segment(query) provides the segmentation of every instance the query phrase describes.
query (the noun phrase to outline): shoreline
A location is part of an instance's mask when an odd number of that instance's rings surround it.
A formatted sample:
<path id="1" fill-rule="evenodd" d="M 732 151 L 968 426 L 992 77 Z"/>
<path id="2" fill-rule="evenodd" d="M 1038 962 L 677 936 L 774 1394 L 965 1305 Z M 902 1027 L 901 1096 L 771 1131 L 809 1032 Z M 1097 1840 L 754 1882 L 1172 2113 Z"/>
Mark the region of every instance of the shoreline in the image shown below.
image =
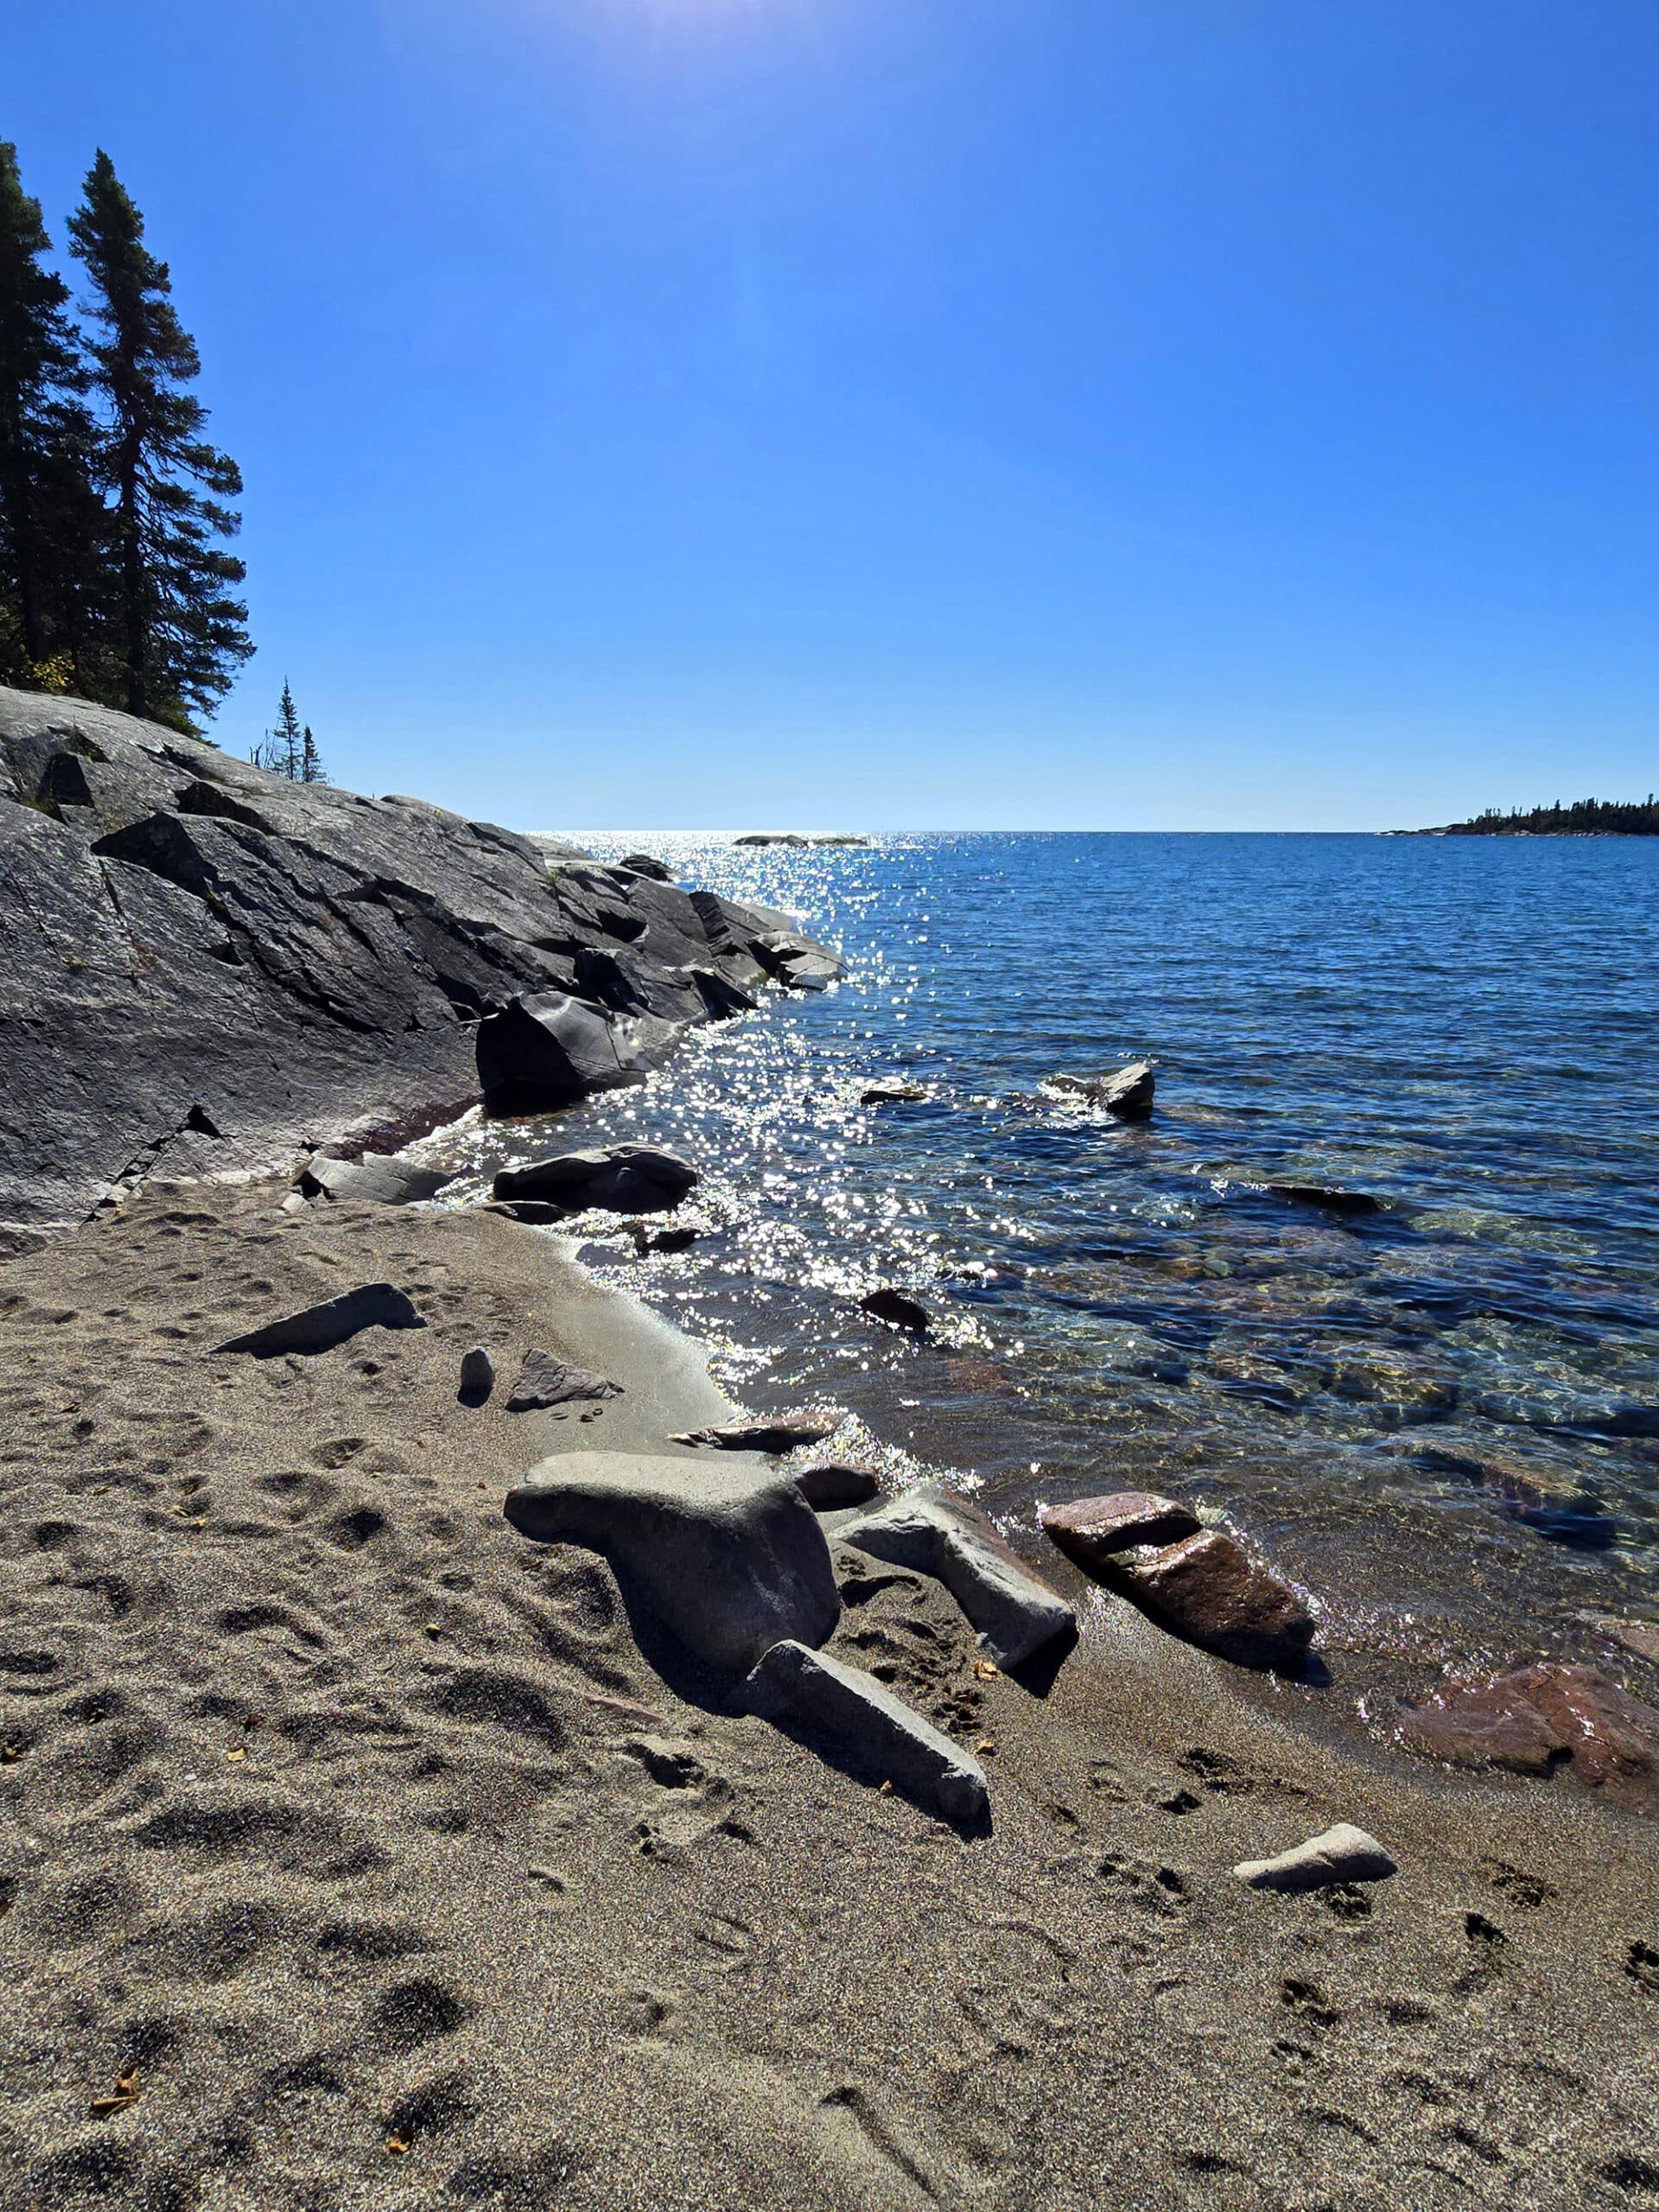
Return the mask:
<path id="1" fill-rule="evenodd" d="M 4 1714 L 1 1958 L 18 2005 L 0 2040 L 11 2114 L 0 2126 L 3 2201 L 67 2202 L 94 2170 L 137 2205 L 188 2171 L 202 2204 L 849 2206 L 1075 2206 L 1109 2163 L 1123 2204 L 1560 2205 L 1629 2205 L 1649 2142 L 1659 1997 L 1653 1826 L 1556 1783 L 1462 1777 L 1332 1746 L 1233 1675 L 1097 1591 L 1048 1696 L 978 1673 L 979 1651 L 939 1586 L 897 1572 L 849 1606 L 830 1648 L 989 1749 L 993 1832 L 966 1842 L 760 1722 L 686 1700 L 641 1657 L 597 1554 L 525 1542 L 500 1517 L 500 1494 L 544 1451 L 669 1443 L 725 1408 L 692 1342 L 557 1251 L 550 1236 L 488 1212 L 332 1205 L 284 1215 L 280 1184 L 166 1188 L 0 1269 L 13 1361 L 5 1383 Z M 370 1332 L 318 1357 L 256 1362 L 210 1354 L 231 1329 L 377 1275 L 408 1287 L 428 1327 Z M 1244 1889 L 1230 1868 L 1344 1819 L 1380 1836 L 1401 1872 L 1362 1891 L 1281 1899 Z M 597 1367 L 625 1387 L 589 1418 L 504 1410 L 517 1357 L 533 1343 Z M 456 1403 L 459 1353 L 479 1340 L 497 1351 L 497 1394 L 480 1409 Z M 95 2117 L 90 2101 L 137 2064 L 131 2106 Z"/>

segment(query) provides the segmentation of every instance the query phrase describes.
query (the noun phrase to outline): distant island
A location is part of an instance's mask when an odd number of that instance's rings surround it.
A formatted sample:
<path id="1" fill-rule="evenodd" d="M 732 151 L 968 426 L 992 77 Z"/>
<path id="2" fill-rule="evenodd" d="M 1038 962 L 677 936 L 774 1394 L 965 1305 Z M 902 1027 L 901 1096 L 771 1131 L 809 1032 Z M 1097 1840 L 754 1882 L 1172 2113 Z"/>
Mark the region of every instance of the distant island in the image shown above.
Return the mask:
<path id="1" fill-rule="evenodd" d="M 1437 836 L 1630 836 L 1659 835 L 1659 803 L 1651 793 L 1643 802 L 1619 803 L 1586 799 L 1565 807 L 1561 804 L 1504 812 L 1492 808 L 1469 820 L 1410 834 Z"/>

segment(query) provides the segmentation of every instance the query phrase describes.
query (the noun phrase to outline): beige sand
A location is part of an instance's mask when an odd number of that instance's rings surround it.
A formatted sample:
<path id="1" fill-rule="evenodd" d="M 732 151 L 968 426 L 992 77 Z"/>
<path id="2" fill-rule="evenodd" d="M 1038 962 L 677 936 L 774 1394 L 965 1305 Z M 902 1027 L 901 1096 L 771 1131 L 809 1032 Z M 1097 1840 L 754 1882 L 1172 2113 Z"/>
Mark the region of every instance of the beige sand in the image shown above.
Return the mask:
<path id="1" fill-rule="evenodd" d="M 996 1833 L 969 1844 L 772 1732 L 681 1700 L 639 1656 L 602 1563 L 519 1539 L 500 1517 L 501 1493 L 548 1447 L 663 1441 L 721 1406 L 687 1347 L 559 1260 L 547 1237 L 496 1216 L 340 1207 L 285 1217 L 269 1188 L 150 1192 L 125 1214 L 0 1270 L 0 2203 L 10 2206 L 787 2208 L 1408 2208 L 1659 2204 L 1659 1901 L 1654 1828 L 1556 1784 L 1455 1782 L 1419 1764 L 1325 1746 L 1262 1693 L 1096 1593 L 1080 1646 L 1046 1700 L 976 1672 L 976 1651 L 942 1592 L 866 1560 L 836 1648 L 989 1751 Z M 266 1365 L 207 1348 L 300 1302 L 385 1275 L 410 1291 L 432 1325 Z M 1344 1818 L 1382 1838 L 1402 1872 L 1362 1898 L 1286 1898 L 1245 1890 L 1229 1870 Z M 507 1414 L 505 1385 L 532 1343 L 609 1371 L 627 1388 L 594 1420 Z M 489 1407 L 455 1402 L 460 1353 L 481 1339 L 505 1370 Z M 131 2101 L 93 2111 L 137 2068 Z"/>

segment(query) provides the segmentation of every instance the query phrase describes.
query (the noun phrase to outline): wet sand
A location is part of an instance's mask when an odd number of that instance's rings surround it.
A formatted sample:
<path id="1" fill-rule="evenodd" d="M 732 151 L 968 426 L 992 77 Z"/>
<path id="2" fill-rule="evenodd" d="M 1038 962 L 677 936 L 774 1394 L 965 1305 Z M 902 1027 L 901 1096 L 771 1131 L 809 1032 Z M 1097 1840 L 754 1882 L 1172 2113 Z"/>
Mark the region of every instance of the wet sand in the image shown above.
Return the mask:
<path id="1" fill-rule="evenodd" d="M 1103 1592 L 1084 1599 L 1084 1637 L 1046 1698 L 977 1670 L 978 1649 L 937 1586 L 861 1561 L 834 1648 L 986 1751 L 995 1829 L 971 1842 L 646 1663 L 602 1561 L 519 1538 L 501 1517 L 504 1491 L 550 1449 L 651 1445 L 724 1410 L 693 1349 L 562 1258 L 548 1236 L 491 1213 L 334 1206 L 288 1216 L 272 1185 L 152 1189 L 123 1212 L 0 1269 L 0 2203 L 5 2206 L 681 2208 L 1273 2208 L 1611 2207 L 1659 2203 L 1659 1833 L 1564 1783 L 1474 1780 L 1313 1736 L 1256 1685 L 1163 1636 Z M 330 1353 L 260 1362 L 210 1348 L 297 1305 L 382 1278 L 407 1290 L 429 1325 L 365 1333 Z M 1373 1832 L 1401 1863 L 1385 1885 L 1298 1900 L 1244 1890 L 1230 1869 L 1345 1818 Z M 562 1352 L 626 1386 L 591 1419 L 505 1410 L 518 1360 L 531 1344 Z M 501 1373 L 487 1406 L 456 1402 L 461 1353 L 482 1341 Z"/>

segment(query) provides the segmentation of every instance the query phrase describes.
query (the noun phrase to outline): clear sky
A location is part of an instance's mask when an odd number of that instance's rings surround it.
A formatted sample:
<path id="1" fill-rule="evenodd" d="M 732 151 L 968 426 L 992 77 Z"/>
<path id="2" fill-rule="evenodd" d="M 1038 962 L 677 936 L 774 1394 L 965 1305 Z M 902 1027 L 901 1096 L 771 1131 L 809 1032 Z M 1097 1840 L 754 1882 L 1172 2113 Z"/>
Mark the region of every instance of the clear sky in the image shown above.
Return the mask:
<path id="1" fill-rule="evenodd" d="M 245 747 L 270 720 L 286 674 L 339 781 L 418 793 L 524 826 L 1362 828 L 1442 820 L 1491 803 L 1645 795 L 1659 780 L 1659 15 L 1651 0 L 9 0 L 0 112 L 56 239 L 99 143 L 139 202 L 201 353 L 215 435 L 242 464 L 255 660 L 218 717 L 220 741 Z"/>

